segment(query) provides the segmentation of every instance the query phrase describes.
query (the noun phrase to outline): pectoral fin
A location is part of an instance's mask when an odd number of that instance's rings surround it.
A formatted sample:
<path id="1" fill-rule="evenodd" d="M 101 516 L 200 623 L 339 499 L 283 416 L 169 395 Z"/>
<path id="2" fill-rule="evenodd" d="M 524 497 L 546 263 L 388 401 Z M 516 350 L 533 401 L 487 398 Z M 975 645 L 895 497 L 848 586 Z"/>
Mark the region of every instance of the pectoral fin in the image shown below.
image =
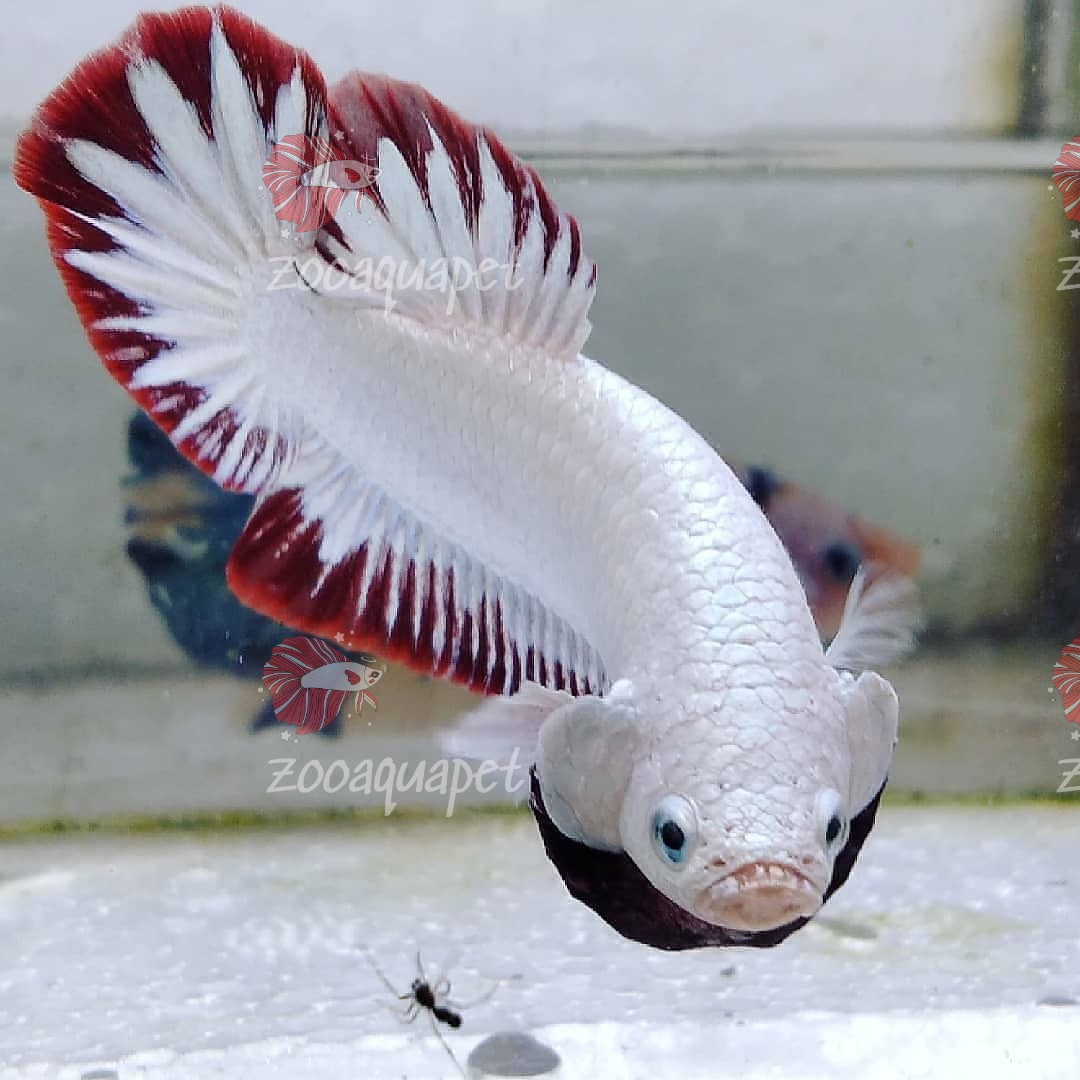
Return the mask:
<path id="1" fill-rule="evenodd" d="M 442 750 L 450 755 L 481 760 L 491 760 L 507 764 L 516 750 L 524 762 L 531 763 L 536 760 L 539 733 L 546 719 L 559 709 L 576 700 L 568 691 L 550 689 L 533 682 L 525 682 L 514 695 L 499 695 L 488 697 L 481 705 L 465 714 L 454 727 L 441 735 L 439 740 Z"/>
<path id="2" fill-rule="evenodd" d="M 838 631 L 826 651 L 826 660 L 837 669 L 856 673 L 887 665 L 910 653 L 915 648 L 915 637 L 921 621 L 917 585 L 906 576 L 893 571 L 863 566 L 858 571 L 851 585 Z"/>
<path id="3" fill-rule="evenodd" d="M 898 719 L 898 699 L 892 687 L 885 679 L 873 672 L 866 672 L 850 682 L 846 691 L 848 734 L 851 762 L 849 805 L 853 816 L 868 804 L 884 785 L 897 739 Z"/>
<path id="4" fill-rule="evenodd" d="M 549 816 L 562 833 L 591 847 L 609 850 L 621 850 L 619 822 L 624 797 L 630 778 L 638 736 L 633 711 L 621 699 L 620 686 L 617 682 L 608 698 L 589 697 L 577 699 L 549 717 L 540 730 L 537 760 L 537 771 L 545 805 Z"/>

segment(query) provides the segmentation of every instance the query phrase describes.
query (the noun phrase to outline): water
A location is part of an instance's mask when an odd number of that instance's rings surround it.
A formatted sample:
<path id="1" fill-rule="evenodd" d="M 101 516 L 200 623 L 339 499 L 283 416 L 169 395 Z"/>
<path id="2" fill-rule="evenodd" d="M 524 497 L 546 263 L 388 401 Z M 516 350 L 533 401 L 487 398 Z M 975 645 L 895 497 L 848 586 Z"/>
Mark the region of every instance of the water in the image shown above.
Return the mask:
<path id="1" fill-rule="evenodd" d="M 0 916 L 10 944 L 2 1058 L 21 1076 L 127 1060 L 130 1075 L 276 1075 L 276 1059 L 294 1054 L 299 1067 L 343 1076 L 357 1059 L 423 1076 L 447 1063 L 388 1022 L 354 962 L 329 946 L 373 941 L 401 969 L 418 945 L 463 949 L 466 976 L 521 970 L 527 985 L 469 1026 L 475 1036 L 509 1025 L 538 1031 L 577 1067 L 610 1041 L 612 1061 L 644 1062 L 666 1030 L 683 1033 L 659 1060 L 692 1077 L 697 1030 L 720 1021 L 741 1069 L 765 1068 L 782 1040 L 818 1039 L 803 1075 L 906 1075 L 871 1069 L 911 1044 L 911 1028 L 891 1010 L 911 1010 L 930 1045 L 983 1054 L 983 1075 L 1010 1075 L 1012 1022 L 1077 1055 L 1037 1001 L 1080 998 L 1075 933 L 1076 794 L 1042 810 L 886 808 L 853 878 L 822 920 L 776 952 L 665 957 L 622 942 L 562 892 L 526 819 L 457 817 L 408 829 L 382 821 L 380 792 L 270 792 L 273 757 L 322 762 L 437 757 L 432 731 L 472 702 L 464 692 L 392 667 L 379 685 L 377 715 L 345 716 L 341 737 L 282 749 L 276 730 L 250 731 L 262 707 L 255 650 L 236 655 L 237 621 L 209 571 L 199 632 L 222 643 L 215 662 L 198 664 L 170 632 L 127 550 L 129 401 L 91 355 L 43 246 L 38 210 L 7 178 L 0 183 L 0 233 L 13 273 L 0 308 L 8 371 L 0 412 L 8 453 L 0 484 L 0 696 L 7 752 L 0 756 L 0 828 L 26 833 L 0 848 Z M 1061 781 L 1060 758 L 1080 757 L 1049 676 L 1062 645 L 1080 632 L 1070 606 L 1077 501 L 1070 429 L 1076 399 L 1074 293 L 1058 291 L 1062 257 L 1080 253 L 1048 183 L 1056 142 L 797 143 L 663 155 L 623 146 L 597 154 L 547 148 L 536 160 L 560 206 L 577 216 L 601 277 L 587 352 L 667 401 L 728 456 L 762 464 L 921 545 L 928 635 L 917 656 L 894 672 L 905 724 L 889 790 L 899 797 L 1052 795 Z M 120 826 L 105 840 L 47 838 L 55 823 Z M 236 828 L 178 837 L 155 829 L 224 814 Z M 371 817 L 330 831 L 295 819 L 360 809 Z M 442 816 L 439 797 L 400 797 L 401 809 Z M 294 822 L 282 833 L 244 828 L 255 814 Z M 882 1023 L 872 1036 L 852 1034 L 845 1013 Z"/>
<path id="2" fill-rule="evenodd" d="M 1056 192 L 1047 192 L 1047 143 L 792 144 L 720 155 L 700 152 L 676 159 L 622 149 L 605 157 L 548 153 L 538 159 L 560 204 L 577 216 L 601 273 L 588 352 L 680 411 L 727 456 L 764 466 L 921 545 L 923 600 L 933 640 L 916 658 L 917 697 L 955 681 L 948 703 L 920 700 L 919 710 L 964 712 L 1003 663 L 1017 674 L 1005 710 L 1024 717 L 1046 773 L 1041 785 L 1031 769 L 1023 789 L 1051 786 L 1057 765 L 1046 752 L 1057 701 L 1035 695 L 1072 627 L 1057 614 L 1072 579 L 1052 557 L 1072 529 L 1068 431 L 1073 389 L 1068 354 L 1072 294 L 1058 291 L 1061 255 L 1072 250 Z M 159 749 L 173 747 L 175 725 L 213 731 L 216 709 L 227 729 L 204 740 L 226 757 L 233 740 L 243 761 L 248 714 L 258 713 L 257 680 L 266 649 L 242 660 L 235 645 L 248 631 L 211 565 L 192 586 L 193 619 L 206 646 L 196 656 L 177 645 L 125 548 L 132 495 L 127 431 L 133 408 L 92 356 L 41 241 L 39 214 L 7 178 L 0 192 L 4 248 L 19 267 L 2 310 L 10 380 L 0 408 L 14 467 L 5 470 L 0 534 L 10 570 L 0 577 L 0 674 L 11 686 L 10 709 L 41 714 L 26 747 L 37 763 L 30 811 L 9 800 L 11 818 L 39 819 L 72 804 L 67 784 L 94 784 L 94 770 L 41 780 L 69 758 L 73 727 L 112 754 L 118 740 L 165 769 Z M 396 734 L 417 739 L 469 700 L 445 687 L 392 671 L 375 733 L 392 748 Z M 245 784 L 243 797 L 198 780 L 185 809 L 266 806 Z M 184 707 L 190 677 L 212 689 L 193 718 Z M 990 633 L 1010 644 L 1006 653 L 974 651 L 964 643 Z M 122 808 L 153 815 L 157 810 L 153 785 Z M 233 535 L 222 527 L 220 563 Z"/>

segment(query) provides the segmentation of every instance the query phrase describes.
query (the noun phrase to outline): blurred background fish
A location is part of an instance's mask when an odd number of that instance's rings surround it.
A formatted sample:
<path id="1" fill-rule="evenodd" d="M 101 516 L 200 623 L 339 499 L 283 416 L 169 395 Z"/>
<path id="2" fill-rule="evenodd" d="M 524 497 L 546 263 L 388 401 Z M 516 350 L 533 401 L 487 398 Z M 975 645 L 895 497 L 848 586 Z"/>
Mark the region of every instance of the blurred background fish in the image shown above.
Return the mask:
<path id="1" fill-rule="evenodd" d="M 229 554 L 251 511 L 255 497 L 225 492 L 178 454 L 168 437 L 140 410 L 132 415 L 128 428 L 128 459 L 134 471 L 125 481 L 127 497 L 125 520 L 128 527 L 127 555 L 145 578 L 149 598 L 175 641 L 196 666 L 222 670 L 257 683 L 274 648 L 294 631 L 242 605 L 226 586 L 225 567 Z M 272 700 L 265 700 L 253 717 L 252 731 L 276 723 Z M 340 717 L 336 711 L 318 734 L 334 736 L 340 735 Z"/>
<path id="2" fill-rule="evenodd" d="M 128 457 L 134 472 L 126 481 L 127 554 L 146 580 L 149 597 L 176 642 L 194 664 L 257 681 L 274 648 L 295 631 L 242 605 L 225 585 L 225 564 L 256 500 L 251 496 L 225 492 L 181 456 L 161 430 L 140 411 L 132 415 L 128 430 Z M 835 634 L 852 580 L 863 562 L 915 577 L 921 556 L 917 546 L 760 466 L 749 466 L 728 462 L 767 517 L 790 554 L 804 586 L 819 632 L 826 641 Z M 267 700 L 252 720 L 253 731 L 276 722 L 272 703 Z M 335 737 L 342 730 L 339 710 L 318 733 Z"/>
<path id="3" fill-rule="evenodd" d="M 849 589 L 857 571 L 865 563 L 871 579 L 882 571 L 895 570 L 914 580 L 919 569 L 920 552 L 917 546 L 817 495 L 779 477 L 767 468 L 741 465 L 726 459 L 765 514 L 790 555 L 804 587 L 813 616 L 823 640 L 830 641 L 838 629 Z"/>

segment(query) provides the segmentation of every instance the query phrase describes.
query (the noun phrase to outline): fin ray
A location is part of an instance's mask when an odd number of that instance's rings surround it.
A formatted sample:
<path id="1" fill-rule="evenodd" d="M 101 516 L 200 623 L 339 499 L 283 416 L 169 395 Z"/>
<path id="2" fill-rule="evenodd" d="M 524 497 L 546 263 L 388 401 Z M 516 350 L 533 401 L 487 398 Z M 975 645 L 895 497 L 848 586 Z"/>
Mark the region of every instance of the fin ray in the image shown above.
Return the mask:
<path id="1" fill-rule="evenodd" d="M 83 62 L 39 110 L 17 146 L 15 179 L 42 203 L 52 253 L 92 344 L 110 371 L 185 456 L 225 488 L 261 496 L 230 560 L 230 580 L 241 599 L 290 626 L 320 634 L 343 631 L 379 650 L 484 691 L 507 692 L 527 676 L 551 688 L 602 689 L 601 658 L 576 629 L 502 569 L 487 566 L 424 520 L 422 506 L 408 509 L 365 472 L 363 443 L 324 438 L 326 394 L 303 392 L 319 371 L 306 352 L 318 348 L 316 324 L 336 357 L 370 345 L 366 364 L 401 362 L 397 345 L 417 330 L 397 320 L 343 317 L 343 305 L 383 306 L 382 289 L 329 290 L 326 274 L 284 296 L 274 296 L 271 263 L 281 255 L 346 270 L 362 256 L 424 269 L 423 289 L 397 287 L 398 314 L 458 339 L 492 341 L 546 365 L 552 358 L 573 363 L 589 331 L 587 312 L 595 287 L 595 266 L 581 249 L 577 224 L 551 203 L 536 172 L 513 157 L 492 133 L 459 118 L 420 87 L 372 75 L 350 74 L 330 91 L 309 58 L 227 7 L 140 16 L 119 42 Z M 283 229 L 264 170 L 279 148 L 305 145 L 305 138 L 357 162 L 377 163 L 369 187 L 325 199 L 319 229 Z M 499 267 L 489 288 L 455 277 L 459 261 Z M 431 287 L 425 274 L 437 262 L 451 278 L 453 292 Z"/>
<path id="2" fill-rule="evenodd" d="M 403 508 L 375 485 L 339 475 L 332 482 L 280 490 L 260 499 L 232 552 L 227 570 L 229 586 L 243 602 L 306 633 L 329 638 L 341 633 L 357 647 L 367 649 L 427 673 L 445 674 L 479 693 L 513 693 L 525 677 L 548 688 L 576 694 L 601 693 L 607 682 L 600 656 L 583 636 L 537 598 L 482 565 Z M 355 530 L 356 517 L 340 519 L 331 513 L 338 502 L 380 506 L 379 515 L 364 514 L 366 533 Z M 529 612 L 526 617 L 512 618 L 517 611 Z"/>
<path id="3" fill-rule="evenodd" d="M 920 624 L 917 585 L 907 576 L 894 571 L 872 573 L 864 563 L 857 573 L 851 585 L 838 631 L 825 652 L 826 661 L 836 668 L 858 673 L 886 665 L 910 653 L 915 648 L 915 636 Z"/>

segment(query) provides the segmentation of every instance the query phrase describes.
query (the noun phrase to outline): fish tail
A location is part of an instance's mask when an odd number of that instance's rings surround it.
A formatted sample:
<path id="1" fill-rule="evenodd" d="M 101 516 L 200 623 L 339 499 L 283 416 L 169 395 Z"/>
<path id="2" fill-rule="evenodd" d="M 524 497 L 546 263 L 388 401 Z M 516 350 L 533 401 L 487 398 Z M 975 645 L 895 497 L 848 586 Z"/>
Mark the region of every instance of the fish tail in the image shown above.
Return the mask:
<path id="1" fill-rule="evenodd" d="M 309 57 L 229 8 L 195 8 L 141 16 L 118 42 L 85 60 L 39 108 L 17 145 L 14 177 L 43 207 L 51 252 L 89 339 L 107 368 L 184 455 L 223 488 L 259 497 L 227 564 L 228 585 L 244 604 L 294 629 L 323 637 L 342 633 L 357 645 L 488 692 L 511 692 L 523 678 L 581 690 L 604 683 L 598 659 L 519 582 L 500 577 L 372 475 L 357 443 L 345 441 L 326 416 L 347 392 L 361 392 L 346 366 L 350 354 L 389 368 L 414 349 L 416 335 L 430 333 L 572 364 L 589 332 L 588 312 L 597 276 L 572 218 L 555 208 L 537 175 L 487 131 L 461 119 L 418 86 L 352 72 L 330 90 Z M 401 271 L 466 263 L 475 273 L 452 294 L 415 285 L 397 293 L 393 320 L 384 319 L 384 289 L 365 283 L 355 265 L 387 259 Z M 354 191 L 313 183 L 310 175 L 330 157 L 365 168 Z M 350 285 L 329 295 L 330 271 Z"/>
<path id="2" fill-rule="evenodd" d="M 244 334 L 254 269 L 279 256 L 300 257 L 314 249 L 317 234 L 293 231 L 301 208 L 292 206 L 292 225 L 278 216 L 274 192 L 264 184 L 263 173 L 280 131 L 319 148 L 328 123 L 325 82 L 309 58 L 231 9 L 189 8 L 174 13 L 141 15 L 119 42 L 85 59 L 39 108 L 17 144 L 14 172 L 18 184 L 37 197 L 45 213 L 50 250 L 88 337 L 107 368 L 186 457 L 228 490 L 254 492 L 267 488 L 287 463 L 297 441 L 288 421 L 259 394 L 252 356 L 245 352 Z"/>

